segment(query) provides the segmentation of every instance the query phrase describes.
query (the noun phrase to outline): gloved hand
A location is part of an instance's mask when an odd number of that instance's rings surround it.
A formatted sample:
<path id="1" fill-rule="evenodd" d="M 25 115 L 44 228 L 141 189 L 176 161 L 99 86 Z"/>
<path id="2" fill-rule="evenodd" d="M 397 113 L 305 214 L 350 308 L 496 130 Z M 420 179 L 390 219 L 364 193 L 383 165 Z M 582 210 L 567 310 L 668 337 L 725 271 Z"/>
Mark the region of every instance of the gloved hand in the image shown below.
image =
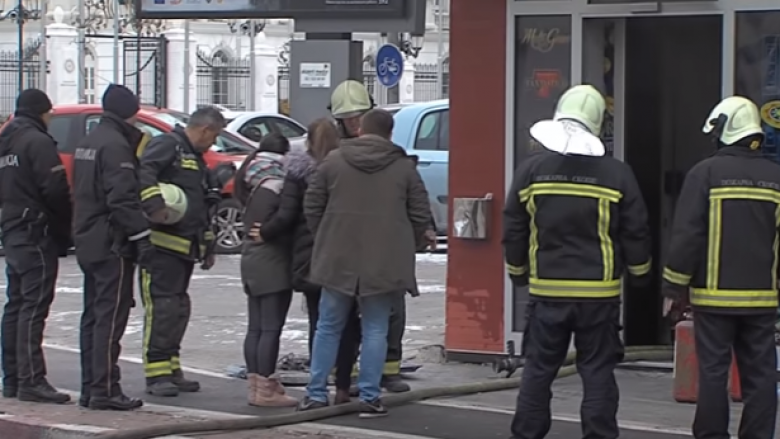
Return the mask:
<path id="1" fill-rule="evenodd" d="M 662 313 L 664 317 L 669 317 L 674 321 L 682 320 L 690 305 L 689 298 L 689 287 L 675 284 L 664 280 L 662 284 L 662 294 L 664 298 Z"/>
<path id="2" fill-rule="evenodd" d="M 524 274 L 526 275 L 509 275 L 510 279 L 512 283 L 515 288 L 520 288 L 528 286 L 529 282 L 529 278 L 528 274 Z"/>
<path id="3" fill-rule="evenodd" d="M 222 201 L 222 197 L 221 192 L 217 189 L 210 189 L 206 194 L 205 198 L 207 206 L 210 208 L 218 205 Z"/>
<path id="4" fill-rule="evenodd" d="M 155 255 L 156 251 L 155 247 L 151 242 L 149 238 L 144 238 L 135 242 L 136 247 L 136 251 L 137 261 L 138 265 L 144 268 L 148 268 L 150 265 Z"/>

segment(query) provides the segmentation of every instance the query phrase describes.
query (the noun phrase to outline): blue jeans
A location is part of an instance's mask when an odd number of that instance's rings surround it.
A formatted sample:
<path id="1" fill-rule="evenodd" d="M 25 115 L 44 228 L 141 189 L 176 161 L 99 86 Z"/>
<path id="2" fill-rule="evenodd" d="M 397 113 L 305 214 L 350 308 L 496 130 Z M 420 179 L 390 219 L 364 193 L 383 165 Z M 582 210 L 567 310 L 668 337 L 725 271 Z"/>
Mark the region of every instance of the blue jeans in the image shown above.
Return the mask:
<path id="1" fill-rule="evenodd" d="M 387 338 L 390 316 L 396 293 L 389 293 L 358 298 L 359 310 L 361 317 L 361 351 L 359 365 L 358 385 L 361 401 L 373 401 L 381 396 L 380 384 L 387 352 Z M 342 333 L 347 321 L 354 300 L 351 296 L 323 289 L 319 307 L 320 314 L 314 341 L 310 371 L 310 381 L 307 387 L 307 394 L 310 399 L 322 402 L 328 402 L 328 378 L 335 364 Z"/>

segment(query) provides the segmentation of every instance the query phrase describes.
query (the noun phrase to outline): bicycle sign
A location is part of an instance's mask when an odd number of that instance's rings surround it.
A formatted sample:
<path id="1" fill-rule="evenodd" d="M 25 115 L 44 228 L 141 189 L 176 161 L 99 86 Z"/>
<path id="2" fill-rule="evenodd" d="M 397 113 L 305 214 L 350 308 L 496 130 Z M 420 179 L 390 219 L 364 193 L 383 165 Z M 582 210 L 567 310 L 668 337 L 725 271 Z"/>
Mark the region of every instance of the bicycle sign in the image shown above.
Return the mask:
<path id="1" fill-rule="evenodd" d="M 395 87 L 399 82 L 403 74 L 404 66 L 404 59 L 403 55 L 395 45 L 389 44 L 385 44 L 379 48 L 376 57 L 376 72 L 378 81 L 387 88 Z"/>

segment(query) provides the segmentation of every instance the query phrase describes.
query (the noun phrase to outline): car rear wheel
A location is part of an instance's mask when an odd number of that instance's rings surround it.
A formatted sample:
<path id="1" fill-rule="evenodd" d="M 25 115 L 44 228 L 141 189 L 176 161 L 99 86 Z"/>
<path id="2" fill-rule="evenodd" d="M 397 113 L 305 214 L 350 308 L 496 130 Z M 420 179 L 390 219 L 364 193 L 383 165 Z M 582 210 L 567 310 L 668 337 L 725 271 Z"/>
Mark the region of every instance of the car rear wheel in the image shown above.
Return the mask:
<path id="1" fill-rule="evenodd" d="M 216 252 L 220 254 L 239 254 L 243 240 L 243 235 L 242 206 L 237 200 L 230 198 L 226 198 L 219 204 L 216 219 L 217 230 L 216 243 Z"/>

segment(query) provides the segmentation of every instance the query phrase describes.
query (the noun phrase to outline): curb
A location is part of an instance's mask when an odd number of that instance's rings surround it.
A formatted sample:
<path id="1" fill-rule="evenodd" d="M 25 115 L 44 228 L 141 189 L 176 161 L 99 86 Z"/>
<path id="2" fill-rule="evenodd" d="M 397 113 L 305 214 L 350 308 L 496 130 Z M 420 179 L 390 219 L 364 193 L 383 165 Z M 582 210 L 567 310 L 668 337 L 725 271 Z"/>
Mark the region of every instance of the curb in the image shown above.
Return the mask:
<path id="1" fill-rule="evenodd" d="M 89 439 L 97 437 L 101 433 L 113 430 L 109 428 L 98 427 L 86 425 L 49 423 L 41 419 L 14 415 L 0 414 L 0 439 Z M 167 436 L 159 439 L 188 439 L 182 436 Z"/>

